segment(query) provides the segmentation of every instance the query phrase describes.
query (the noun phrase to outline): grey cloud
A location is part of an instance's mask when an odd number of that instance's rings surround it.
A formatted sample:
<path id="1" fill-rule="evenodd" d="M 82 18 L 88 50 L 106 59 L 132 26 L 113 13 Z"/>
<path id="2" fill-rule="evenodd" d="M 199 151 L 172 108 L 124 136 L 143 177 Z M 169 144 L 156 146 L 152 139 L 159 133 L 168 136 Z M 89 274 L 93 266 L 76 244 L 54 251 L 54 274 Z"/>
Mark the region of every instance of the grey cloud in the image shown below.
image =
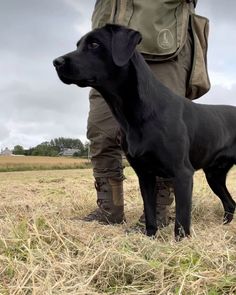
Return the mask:
<path id="1" fill-rule="evenodd" d="M 42 85 L 41 90 L 36 89 L 34 84 L 29 85 L 24 82 L 18 81 L 14 82 L 10 84 L 2 91 L 0 93 L 6 97 L 5 107 L 7 107 L 10 109 L 15 109 L 20 112 L 31 110 L 38 110 L 38 113 L 40 113 L 44 110 L 50 111 L 54 111 L 60 113 L 71 112 L 76 107 L 81 107 L 80 110 L 82 111 L 87 109 L 88 99 L 87 97 L 88 89 L 82 89 L 75 86 L 68 86 L 64 85 L 58 80 L 58 86 L 57 83 L 53 83 L 50 85 Z"/>
<path id="2" fill-rule="evenodd" d="M 80 27 L 90 28 L 90 19 L 94 1 L 52 0 L 20 0 L 10 0 L 1 2 L 0 19 L 1 36 L 0 55 L 0 68 L 5 70 L 0 72 L 0 103 L 2 107 L 0 113 L 1 130 L 0 135 L 0 146 L 13 145 L 19 141 L 31 146 L 31 138 L 33 143 L 59 136 L 84 137 L 86 129 L 86 122 L 88 111 L 88 89 L 83 89 L 73 86 L 66 86 L 60 82 L 52 65 L 52 60 L 62 54 L 75 48 L 76 41 L 81 37 Z"/>
<path id="3" fill-rule="evenodd" d="M 230 67 L 234 67 L 233 71 L 235 76 L 235 59 L 234 54 L 236 42 L 236 37 L 235 33 L 236 29 L 236 16 L 235 18 L 236 2 L 233 0 L 228 0 L 227 2 L 219 0 L 199 0 L 197 5 L 196 12 L 197 13 L 204 16 L 208 18 L 210 22 L 209 45 L 208 56 L 209 68 L 214 71 L 231 71 Z"/>
<path id="4" fill-rule="evenodd" d="M 235 14 L 236 7 L 236 3 L 235 0 L 229 0 L 225 1 L 219 0 L 209 0 L 205 1 L 203 0 L 199 0 L 198 3 L 197 8 L 197 12 L 201 12 L 202 14 L 206 16 L 210 19 L 218 20 L 218 24 L 227 23 L 225 24 L 235 25 L 236 21 Z"/>
<path id="5" fill-rule="evenodd" d="M 221 104 L 236 105 L 236 95 L 235 97 L 236 89 L 236 83 L 229 89 L 228 89 L 219 85 L 215 85 L 208 93 L 201 98 L 196 101 L 197 103 L 214 104 Z"/>
<path id="6" fill-rule="evenodd" d="M 14 83 L 5 89 L 4 94 L 6 101 L 5 108 L 8 115 L 5 119 L 5 125 L 10 124 L 12 128 L 28 134 L 36 134 L 47 133 L 52 131 L 57 133 L 58 137 L 60 134 L 60 130 L 65 135 L 67 130 L 69 134 L 72 129 L 75 134 L 83 135 L 86 127 L 86 123 L 88 104 L 88 90 L 80 89 L 77 87 L 64 87 L 64 84 L 58 87 L 55 83 L 49 88 L 44 88 L 39 91 L 32 89 L 27 85 L 17 82 L 19 83 Z"/>
<path id="7" fill-rule="evenodd" d="M 10 132 L 10 130 L 4 125 L 5 121 L 0 120 L 1 127 L 0 130 L 0 140 L 3 140 L 9 136 Z"/>
<path id="8" fill-rule="evenodd" d="M 1 48 L 9 51 L 9 47 L 17 49 L 15 53 L 21 56 L 34 57 L 46 55 L 55 49 L 55 44 L 65 47 L 70 42 L 71 38 L 76 37 L 76 32 L 73 28 L 73 24 L 78 23 L 82 16 L 82 11 L 75 10 L 63 0 L 40 0 L 23 0 L 19 1 L 4 1 L 1 5 L 1 11 L 4 11 L 0 19 L 0 26 L 8 29 L 4 30 L 1 35 L 2 41 Z"/>

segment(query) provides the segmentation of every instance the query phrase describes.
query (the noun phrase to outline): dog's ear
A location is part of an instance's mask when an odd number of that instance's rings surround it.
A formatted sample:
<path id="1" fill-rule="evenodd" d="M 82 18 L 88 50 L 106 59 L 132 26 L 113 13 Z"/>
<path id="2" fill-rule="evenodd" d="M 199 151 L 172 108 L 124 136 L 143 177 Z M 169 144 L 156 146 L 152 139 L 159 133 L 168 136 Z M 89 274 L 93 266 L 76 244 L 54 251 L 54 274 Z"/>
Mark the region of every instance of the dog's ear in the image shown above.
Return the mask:
<path id="1" fill-rule="evenodd" d="M 112 57 L 114 62 L 117 66 L 121 67 L 128 63 L 129 60 L 132 56 L 137 45 L 141 42 L 142 38 L 141 34 L 137 31 L 121 26 L 110 25 L 110 26 L 112 33 Z"/>

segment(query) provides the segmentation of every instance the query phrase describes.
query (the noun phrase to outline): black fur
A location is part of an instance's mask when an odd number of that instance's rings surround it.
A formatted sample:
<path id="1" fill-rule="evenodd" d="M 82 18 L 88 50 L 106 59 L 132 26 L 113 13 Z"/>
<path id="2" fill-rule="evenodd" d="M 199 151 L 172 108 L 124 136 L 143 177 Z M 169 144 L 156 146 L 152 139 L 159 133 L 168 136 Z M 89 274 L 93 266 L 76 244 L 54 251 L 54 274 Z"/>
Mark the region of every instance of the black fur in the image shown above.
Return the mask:
<path id="1" fill-rule="evenodd" d="M 176 208 L 175 231 L 175 237 L 179 238 L 190 235 L 191 206 L 193 179 L 194 171 L 200 169 L 204 170 L 209 186 L 221 200 L 224 208 L 224 223 L 230 222 L 233 218 L 235 207 L 235 203 L 227 190 L 225 182 L 228 171 L 236 162 L 236 108 L 232 106 L 196 104 L 183 97 L 178 96 L 156 79 L 141 55 L 134 49 L 140 41 L 142 36 L 137 32 L 119 25 L 106 25 L 87 34 L 79 41 L 77 49 L 55 60 L 54 64 L 60 78 L 64 83 L 77 85 L 81 87 L 91 86 L 98 90 L 103 96 L 120 125 L 123 136 L 122 145 L 128 159 L 138 176 L 144 204 L 147 236 L 155 235 L 157 229 L 156 222 L 156 195 L 155 188 L 156 176 L 167 178 L 172 178 L 175 195 Z"/>

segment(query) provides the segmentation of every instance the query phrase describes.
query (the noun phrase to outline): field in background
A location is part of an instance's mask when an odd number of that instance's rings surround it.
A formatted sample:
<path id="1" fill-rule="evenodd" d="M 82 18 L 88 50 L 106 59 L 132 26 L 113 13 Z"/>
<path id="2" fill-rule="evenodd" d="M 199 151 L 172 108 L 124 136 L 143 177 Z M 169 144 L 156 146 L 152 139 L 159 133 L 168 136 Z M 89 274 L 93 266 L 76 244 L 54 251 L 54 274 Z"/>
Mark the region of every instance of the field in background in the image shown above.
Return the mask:
<path id="1" fill-rule="evenodd" d="M 20 171 L 43 170 L 69 169 L 79 169 L 86 168 L 90 167 L 90 163 L 88 159 L 75 158 L 69 157 L 52 157 L 30 156 L 0 156 L 0 172 Z"/>
<path id="2" fill-rule="evenodd" d="M 223 210 L 219 201 L 208 188 L 202 173 L 196 173 L 194 188 L 192 229 L 192 238 L 176 243 L 173 237 L 173 224 L 160 231 L 155 239 L 150 239 L 139 232 L 135 227 L 136 222 L 142 212 L 142 204 L 138 188 L 137 179 L 131 168 L 126 168 L 125 193 L 125 209 L 127 224 L 114 226 L 110 225 L 102 225 L 96 222 L 90 223 L 83 222 L 81 218 L 90 212 L 95 206 L 95 194 L 91 169 L 14 172 L 0 173 L 0 294 L 34 294 L 38 295 L 61 294 L 85 295 L 116 294 L 150 295 L 157 294 L 216 295 L 226 294 L 231 295 L 236 294 L 236 220 L 226 226 L 222 225 Z M 228 183 L 235 200 L 236 196 L 235 180 L 236 176 L 236 170 L 232 170 Z"/>

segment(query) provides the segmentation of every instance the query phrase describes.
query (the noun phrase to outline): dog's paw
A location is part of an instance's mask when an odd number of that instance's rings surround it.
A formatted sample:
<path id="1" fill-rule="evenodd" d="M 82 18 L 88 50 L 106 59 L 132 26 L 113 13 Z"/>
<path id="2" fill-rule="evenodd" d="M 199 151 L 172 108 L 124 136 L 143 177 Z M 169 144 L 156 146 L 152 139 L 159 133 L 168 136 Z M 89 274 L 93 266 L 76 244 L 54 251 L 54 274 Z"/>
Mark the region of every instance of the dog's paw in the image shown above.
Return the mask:
<path id="1" fill-rule="evenodd" d="M 223 223 L 224 225 L 229 223 L 233 220 L 234 214 L 235 213 L 232 213 L 226 212 L 224 215 Z"/>
<path id="2" fill-rule="evenodd" d="M 156 231 L 148 230 L 146 230 L 146 235 L 149 237 L 154 238 L 156 234 Z"/>

